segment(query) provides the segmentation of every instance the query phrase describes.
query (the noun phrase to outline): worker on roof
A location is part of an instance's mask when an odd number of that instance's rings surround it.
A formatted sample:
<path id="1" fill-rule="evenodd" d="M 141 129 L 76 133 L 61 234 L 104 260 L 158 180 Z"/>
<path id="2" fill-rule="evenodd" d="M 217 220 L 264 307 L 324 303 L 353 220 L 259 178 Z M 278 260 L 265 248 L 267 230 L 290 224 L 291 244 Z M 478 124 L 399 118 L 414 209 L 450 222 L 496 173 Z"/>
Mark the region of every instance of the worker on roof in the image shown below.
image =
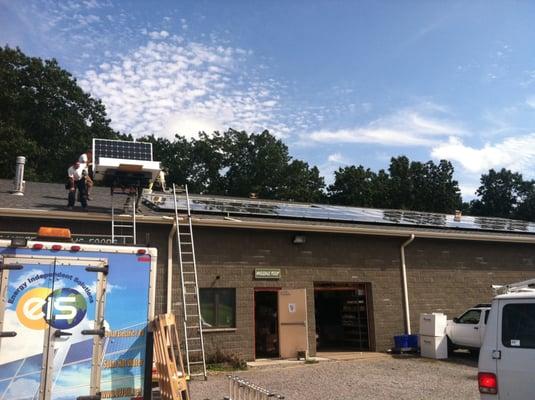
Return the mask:
<path id="1" fill-rule="evenodd" d="M 68 180 L 66 186 L 67 191 L 68 189 L 68 208 L 72 210 L 75 204 L 77 191 L 78 191 L 78 201 L 81 203 L 83 210 L 87 210 L 87 178 L 88 180 L 87 172 L 81 165 L 81 163 L 77 161 L 70 167 L 67 172 L 68 176 Z"/>
<path id="2" fill-rule="evenodd" d="M 86 172 L 86 178 L 85 176 L 86 181 L 87 195 L 87 200 L 91 200 L 90 194 L 92 190 L 93 184 L 92 178 L 93 173 L 92 168 L 92 153 L 89 149 L 87 152 L 80 155 L 78 162 L 80 163 L 80 167 Z"/>
<path id="3" fill-rule="evenodd" d="M 165 169 L 161 169 L 158 174 L 156 178 L 154 180 L 150 180 L 148 188 L 152 191 L 154 187 L 159 188 L 160 190 L 165 192 L 167 188 L 166 187 L 166 182 L 165 175 L 168 171 Z"/>

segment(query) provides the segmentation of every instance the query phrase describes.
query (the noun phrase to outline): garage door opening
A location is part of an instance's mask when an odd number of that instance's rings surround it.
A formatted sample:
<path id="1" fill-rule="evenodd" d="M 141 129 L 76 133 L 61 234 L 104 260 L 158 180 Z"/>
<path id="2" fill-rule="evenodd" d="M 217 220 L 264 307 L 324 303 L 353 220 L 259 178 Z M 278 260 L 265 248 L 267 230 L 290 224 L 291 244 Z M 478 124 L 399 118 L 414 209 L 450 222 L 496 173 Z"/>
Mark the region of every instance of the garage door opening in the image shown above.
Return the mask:
<path id="1" fill-rule="evenodd" d="M 322 284 L 315 285 L 315 311 L 317 351 L 370 350 L 370 332 L 368 294 L 367 283 L 342 285 Z"/>
<path id="2" fill-rule="evenodd" d="M 274 289 L 272 290 L 255 290 L 255 358 L 275 358 L 279 357 L 278 315 L 278 290 Z"/>

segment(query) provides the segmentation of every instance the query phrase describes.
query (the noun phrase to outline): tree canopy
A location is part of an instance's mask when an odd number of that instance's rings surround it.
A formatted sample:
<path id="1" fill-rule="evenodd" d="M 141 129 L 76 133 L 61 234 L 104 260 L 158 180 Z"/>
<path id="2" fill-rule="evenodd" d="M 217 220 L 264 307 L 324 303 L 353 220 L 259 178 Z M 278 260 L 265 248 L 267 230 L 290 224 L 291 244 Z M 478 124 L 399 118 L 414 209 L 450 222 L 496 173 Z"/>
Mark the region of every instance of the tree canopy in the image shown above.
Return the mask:
<path id="1" fill-rule="evenodd" d="M 16 155 L 25 155 L 28 160 L 25 171 L 27 178 L 47 182 L 64 180 L 68 165 L 74 161 L 78 155 L 87 150 L 93 137 L 106 138 L 115 138 L 119 135 L 111 129 L 104 107 L 100 100 L 95 99 L 81 89 L 71 74 L 60 67 L 56 60 L 43 60 L 27 56 L 19 49 L 14 49 L 7 47 L 0 48 L 0 177 L 4 178 L 13 177 L 14 161 Z"/>
<path id="2" fill-rule="evenodd" d="M 178 184 L 187 184 L 192 192 L 246 197 L 253 193 L 264 199 L 280 199 L 309 202 L 320 201 L 324 195 L 323 190 L 325 185 L 317 167 L 311 167 L 304 161 L 292 159 L 286 145 L 267 131 L 257 134 L 230 129 L 224 133 L 214 132 L 211 136 L 201 132 L 199 137 L 189 140 L 177 135 L 173 141 L 149 136 L 142 139 L 153 143 L 155 158 L 159 159 L 168 168 L 170 180 Z"/>
<path id="3" fill-rule="evenodd" d="M 390 208 L 449 213 L 461 207 L 461 197 L 458 182 L 453 179 L 453 166 L 447 160 L 442 160 L 436 165 L 432 160 L 425 163 L 410 160 L 404 156 L 391 159 L 388 172 L 381 170 L 376 173 L 362 166 L 350 166 L 338 169 L 335 173 L 335 181 L 328 189 L 329 198 L 334 204 L 339 204 L 368 207 Z"/>
<path id="4" fill-rule="evenodd" d="M 481 176 L 480 185 L 476 192 L 479 198 L 470 202 L 470 212 L 475 215 L 500 217 L 507 218 L 517 218 L 531 220 L 535 220 L 535 195 L 534 182 L 524 180 L 522 175 L 503 168 L 499 172 L 492 169 Z"/>

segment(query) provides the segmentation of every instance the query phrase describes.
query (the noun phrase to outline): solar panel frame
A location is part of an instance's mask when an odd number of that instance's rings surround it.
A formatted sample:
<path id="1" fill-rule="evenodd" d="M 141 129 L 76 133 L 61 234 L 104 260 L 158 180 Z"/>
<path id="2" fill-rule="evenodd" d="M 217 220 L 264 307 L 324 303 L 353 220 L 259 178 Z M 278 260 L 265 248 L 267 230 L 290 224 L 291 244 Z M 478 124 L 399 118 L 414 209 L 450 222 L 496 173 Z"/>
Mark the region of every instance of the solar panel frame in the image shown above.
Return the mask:
<path id="1" fill-rule="evenodd" d="M 236 199 L 190 195 L 190 203 L 191 211 L 195 213 L 214 214 L 221 214 L 229 216 L 248 216 L 265 217 L 338 222 L 367 223 L 381 225 L 397 225 L 445 229 L 518 233 L 535 233 L 535 224 L 525 221 L 486 217 L 462 216 L 461 221 L 455 221 L 453 215 L 405 210 L 377 209 L 331 205 L 275 202 L 262 200 Z M 161 200 L 153 203 L 149 194 L 145 199 L 149 206 L 162 211 L 174 211 L 174 204 L 172 195 L 166 194 L 156 194 Z M 187 210 L 186 199 L 178 196 L 177 205 L 180 210 Z"/>
<path id="2" fill-rule="evenodd" d="M 146 142 L 136 142 L 116 140 L 93 138 L 93 164 L 98 165 L 100 157 L 105 158 L 147 161 L 153 161 L 153 152 L 152 143 Z"/>

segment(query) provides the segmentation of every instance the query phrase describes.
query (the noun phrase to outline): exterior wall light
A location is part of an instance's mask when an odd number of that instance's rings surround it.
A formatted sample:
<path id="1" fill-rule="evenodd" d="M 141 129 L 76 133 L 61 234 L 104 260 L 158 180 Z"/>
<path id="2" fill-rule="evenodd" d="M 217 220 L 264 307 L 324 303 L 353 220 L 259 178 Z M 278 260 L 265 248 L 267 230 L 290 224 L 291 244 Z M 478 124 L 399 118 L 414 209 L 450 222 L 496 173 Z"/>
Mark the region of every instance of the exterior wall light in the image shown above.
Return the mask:
<path id="1" fill-rule="evenodd" d="M 306 236 L 302 235 L 295 235 L 293 239 L 293 244 L 302 244 L 306 243 Z"/>

